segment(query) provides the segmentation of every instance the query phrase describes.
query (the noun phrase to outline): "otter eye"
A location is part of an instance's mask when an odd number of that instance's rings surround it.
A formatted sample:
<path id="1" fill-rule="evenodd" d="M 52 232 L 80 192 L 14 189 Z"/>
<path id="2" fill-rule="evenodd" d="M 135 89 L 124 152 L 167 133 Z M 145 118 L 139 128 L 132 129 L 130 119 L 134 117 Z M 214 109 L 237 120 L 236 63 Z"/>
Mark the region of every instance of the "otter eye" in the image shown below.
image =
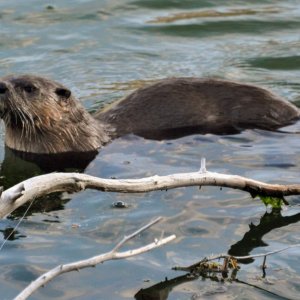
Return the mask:
<path id="1" fill-rule="evenodd" d="M 28 93 L 31 93 L 37 89 L 33 86 L 31 85 L 27 85 L 22 88 Z"/>
<path id="2" fill-rule="evenodd" d="M 6 93 L 7 89 L 8 90 L 7 86 L 3 83 L 0 83 L 0 94 L 2 94 Z"/>
<path id="3" fill-rule="evenodd" d="M 68 99 L 71 95 L 71 91 L 65 88 L 57 88 L 55 91 L 56 94 L 61 97 Z"/>

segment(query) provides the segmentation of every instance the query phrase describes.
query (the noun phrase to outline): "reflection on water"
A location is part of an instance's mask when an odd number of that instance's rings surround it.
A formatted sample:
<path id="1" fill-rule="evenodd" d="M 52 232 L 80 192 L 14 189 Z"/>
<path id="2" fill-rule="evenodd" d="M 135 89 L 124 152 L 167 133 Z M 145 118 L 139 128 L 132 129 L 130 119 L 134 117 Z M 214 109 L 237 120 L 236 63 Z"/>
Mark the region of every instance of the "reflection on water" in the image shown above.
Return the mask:
<path id="1" fill-rule="evenodd" d="M 232 268 L 225 272 L 209 272 L 204 268 L 203 270 L 198 267 L 204 258 L 201 258 L 198 264 L 186 268 L 190 269 L 189 273 L 185 275 L 176 277 L 170 280 L 166 278 L 165 281 L 156 284 L 145 289 L 141 289 L 135 296 L 136 299 L 150 300 L 153 299 L 168 299 L 169 295 L 175 287 L 183 284 L 187 282 L 199 279 L 203 280 L 207 279 L 221 283 L 228 282 L 236 282 L 251 286 L 260 290 L 263 290 L 271 295 L 281 297 L 280 294 L 277 294 L 269 289 L 264 287 L 260 284 L 256 285 L 238 279 L 239 275 L 239 268 L 231 270 Z M 228 254 L 235 256 L 248 256 L 254 248 L 267 246 L 262 239 L 267 233 L 277 228 L 283 227 L 293 223 L 296 223 L 300 221 L 300 213 L 290 216 L 282 216 L 280 210 L 272 210 L 271 213 L 266 213 L 262 216 L 258 225 L 249 224 L 250 231 L 246 232 L 243 238 L 238 242 L 230 247 Z M 240 261 L 241 264 L 246 264 L 254 262 L 254 259 L 250 258 L 249 259 Z M 266 278 L 268 277 L 267 273 L 264 268 L 261 277 Z M 216 293 L 220 293 L 216 287 L 215 290 L 209 293 L 210 296 Z M 201 295 L 197 295 L 201 300 L 201 296 L 208 296 L 207 291 Z M 220 262 L 220 267 L 222 267 L 222 262 Z M 226 293 L 226 289 L 221 291 Z"/>
<path id="2" fill-rule="evenodd" d="M 299 3 L 295 0 L 232 1 L 224 2 L 213 0 L 198 1 L 150 0 L 53 1 L 49 4 L 30 0 L 22 2 L 13 0 L 0 2 L 0 56 L 1 76 L 11 73 L 35 73 L 50 77 L 69 86 L 88 109 L 94 110 L 122 97 L 143 84 L 160 78 L 174 76 L 210 76 L 252 83 L 269 88 L 290 101 L 299 102 L 300 71 L 299 58 Z M 108 251 L 123 235 L 136 229 L 150 219 L 159 215 L 165 216 L 165 221 L 133 241 L 135 247 L 142 245 L 165 233 L 176 233 L 179 238 L 170 245 L 127 261 L 108 263 L 83 273 L 64 275 L 33 295 L 32 299 L 118 299 L 133 298 L 139 290 L 159 286 L 158 282 L 177 276 L 170 268 L 176 265 L 188 265 L 212 253 L 251 254 L 273 250 L 299 242 L 299 198 L 295 197 L 287 211 L 266 213 L 263 205 L 246 194 L 238 191 L 205 187 L 201 189 L 190 188 L 134 195 L 87 191 L 74 195 L 53 195 L 35 203 L 35 207 L 1 251 L 3 270 L 0 276 L 1 298 L 11 299 L 35 277 L 58 264 L 84 258 Z M 237 135 L 223 136 L 209 135 L 194 135 L 169 141 L 153 141 L 131 136 L 116 140 L 105 148 L 93 159 L 77 159 L 76 170 L 103 177 L 135 178 L 157 174 L 161 175 L 199 170 L 201 156 L 207 158 L 208 170 L 245 176 L 268 182 L 299 183 L 300 150 L 297 124 L 284 132 L 246 131 Z M 223 297 L 232 298 L 242 293 L 246 299 L 274 299 L 266 290 L 294 299 L 298 298 L 300 268 L 298 252 L 291 251 L 268 258 L 267 282 L 257 278 L 261 276 L 258 260 L 243 264 L 237 279 L 262 289 L 245 285 L 193 280 L 185 276 L 169 280 L 170 284 L 161 294 L 155 290 L 151 298 L 166 297 L 173 299 L 200 298 L 219 294 Z M 5 151 L 2 138 L 0 153 L 4 159 L 1 166 L 1 181 L 5 188 L 31 176 L 54 170 L 70 168 L 63 157 L 58 168 L 43 159 L 37 164 Z M 0 231 L 7 237 L 23 209 L 10 218 L 0 221 Z M 118 201 L 128 204 L 128 209 L 115 209 L 111 205 Z"/>
<path id="3" fill-rule="evenodd" d="M 251 251 L 256 248 L 260 247 L 264 247 L 268 245 L 267 243 L 263 241 L 263 237 L 269 232 L 275 229 L 287 226 L 291 224 L 296 223 L 300 221 L 300 212 L 294 215 L 288 216 L 282 216 L 281 211 L 274 210 L 270 213 L 266 212 L 261 218 L 258 225 L 249 224 L 249 231 L 245 233 L 244 237 L 239 241 L 235 244 L 230 247 L 228 254 L 235 256 L 245 256 L 250 255 Z M 243 263 L 248 263 L 253 262 L 253 258 L 248 260 L 249 261 L 243 260 Z"/>

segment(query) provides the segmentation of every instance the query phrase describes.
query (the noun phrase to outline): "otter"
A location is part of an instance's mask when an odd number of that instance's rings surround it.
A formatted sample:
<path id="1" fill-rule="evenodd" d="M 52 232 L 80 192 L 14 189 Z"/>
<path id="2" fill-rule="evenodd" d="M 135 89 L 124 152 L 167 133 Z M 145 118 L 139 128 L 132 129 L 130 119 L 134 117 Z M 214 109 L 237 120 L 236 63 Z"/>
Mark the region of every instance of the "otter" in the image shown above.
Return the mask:
<path id="1" fill-rule="evenodd" d="M 274 130 L 291 124 L 300 118 L 300 112 L 297 107 L 265 89 L 251 85 L 223 80 L 215 79 L 183 78 L 172 78 L 164 79 L 135 91 L 128 96 L 108 106 L 92 115 L 88 113 L 68 88 L 57 82 L 43 77 L 31 75 L 11 75 L 0 78 L 0 107 L 1 117 L 5 124 L 5 142 L 7 147 L 17 151 L 36 154 L 79 153 L 98 151 L 101 147 L 118 137 L 131 133 L 149 139 L 169 139 L 195 133 L 231 134 L 240 132 L 245 129 L 255 129 Z"/>

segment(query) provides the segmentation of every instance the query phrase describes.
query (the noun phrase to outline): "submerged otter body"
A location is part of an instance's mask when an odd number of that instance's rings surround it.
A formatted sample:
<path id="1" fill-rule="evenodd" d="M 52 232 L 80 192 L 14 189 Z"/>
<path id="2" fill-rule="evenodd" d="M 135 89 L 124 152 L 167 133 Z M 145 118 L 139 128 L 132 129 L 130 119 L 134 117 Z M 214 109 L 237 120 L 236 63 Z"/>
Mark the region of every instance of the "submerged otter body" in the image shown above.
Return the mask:
<path id="1" fill-rule="evenodd" d="M 162 80 L 149 86 L 137 90 L 124 99 L 96 114 L 101 121 L 117 129 L 118 135 L 133 133 L 147 138 L 162 139 L 170 137 L 182 136 L 191 133 L 201 133 L 228 134 L 237 133 L 245 129 L 257 128 L 268 130 L 273 130 L 291 124 L 300 117 L 300 113 L 298 108 L 265 89 L 250 85 L 222 80 L 191 78 L 171 78 Z"/>
<path id="2" fill-rule="evenodd" d="M 236 133 L 248 128 L 258 128 L 268 130 L 273 130 L 291 124 L 300 118 L 300 114 L 298 108 L 267 90 L 250 85 L 221 80 L 189 78 L 173 78 L 162 80 L 149 86 L 139 89 L 123 99 L 98 112 L 93 116 L 89 114 L 67 88 L 56 82 L 42 77 L 30 75 L 8 76 L 0 78 L 0 111 L 6 127 L 5 142 L 9 148 L 22 152 L 42 154 L 73 152 L 89 152 L 96 151 L 114 138 L 131 133 L 147 138 L 156 139 L 163 139 L 176 137 L 194 133 L 210 133 L 221 134 Z"/>

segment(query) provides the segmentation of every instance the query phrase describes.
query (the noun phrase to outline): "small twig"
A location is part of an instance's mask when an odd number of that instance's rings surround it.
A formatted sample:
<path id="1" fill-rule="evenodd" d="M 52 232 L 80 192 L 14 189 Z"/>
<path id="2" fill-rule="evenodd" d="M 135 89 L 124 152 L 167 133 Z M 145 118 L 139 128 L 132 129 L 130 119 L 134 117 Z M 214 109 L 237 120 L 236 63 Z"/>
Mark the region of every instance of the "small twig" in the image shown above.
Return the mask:
<path id="1" fill-rule="evenodd" d="M 125 244 L 128 240 L 132 239 L 136 236 L 142 232 L 146 230 L 155 224 L 161 221 L 162 217 L 158 217 L 144 226 L 133 233 L 129 235 L 124 237 L 112 250 L 112 252 L 115 252 Z"/>
<path id="2" fill-rule="evenodd" d="M 246 256 L 231 256 L 238 260 L 245 260 L 250 259 L 267 256 L 282 252 L 292 248 L 299 247 L 300 247 L 300 244 L 294 244 L 281 249 L 272 251 L 265 253 L 257 254 Z"/>
<path id="3" fill-rule="evenodd" d="M 165 238 L 154 242 L 139 248 L 121 252 L 115 252 L 121 247 L 128 241 L 147 229 L 155 224 L 161 220 L 161 216 L 131 234 L 125 237 L 110 251 L 106 253 L 102 254 L 83 260 L 63 265 L 60 265 L 43 274 L 35 280 L 28 285 L 21 293 L 14 298 L 14 300 L 25 300 L 34 292 L 40 287 L 44 285 L 54 278 L 64 273 L 76 270 L 77 271 L 84 268 L 97 266 L 96 265 L 105 261 L 119 259 L 127 258 L 133 256 L 149 251 L 170 242 L 176 238 L 176 235 L 171 235 Z"/>
<path id="4" fill-rule="evenodd" d="M 263 274 L 263 278 L 265 278 L 266 274 L 266 262 L 267 256 L 264 256 L 262 267 Z"/>
<path id="5" fill-rule="evenodd" d="M 263 270 L 267 269 L 266 268 L 266 260 L 267 256 L 264 256 L 262 267 Z"/>
<path id="6" fill-rule="evenodd" d="M 203 158 L 201 158 L 201 163 L 199 172 L 202 173 L 206 173 L 207 172 L 206 167 L 206 160 L 203 156 Z"/>
<path id="7" fill-rule="evenodd" d="M 23 215 L 18 221 L 16 225 L 6 238 L 5 238 L 0 247 L 0 251 L 1 251 L 6 243 L 10 238 L 16 231 L 19 226 L 24 219 L 31 207 L 34 201 L 35 200 L 31 201 Z"/>

